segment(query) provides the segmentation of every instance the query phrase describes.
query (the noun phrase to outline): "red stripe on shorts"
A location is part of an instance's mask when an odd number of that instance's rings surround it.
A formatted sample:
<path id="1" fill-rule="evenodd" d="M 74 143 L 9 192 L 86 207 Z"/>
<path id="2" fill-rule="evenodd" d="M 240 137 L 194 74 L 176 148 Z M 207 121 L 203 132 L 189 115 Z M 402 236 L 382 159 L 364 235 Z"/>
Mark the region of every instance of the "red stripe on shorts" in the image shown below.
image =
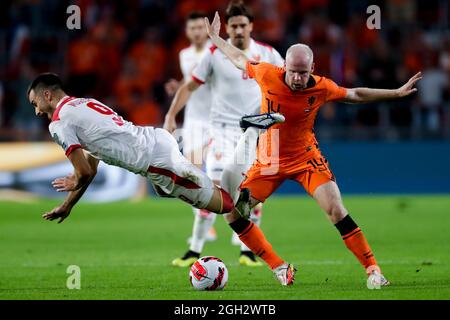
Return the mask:
<path id="1" fill-rule="evenodd" d="M 187 189 L 200 189 L 201 187 L 195 183 L 189 180 L 179 176 L 169 170 L 152 166 L 148 167 L 148 172 L 163 175 L 169 177 L 174 183 L 183 187 Z"/>

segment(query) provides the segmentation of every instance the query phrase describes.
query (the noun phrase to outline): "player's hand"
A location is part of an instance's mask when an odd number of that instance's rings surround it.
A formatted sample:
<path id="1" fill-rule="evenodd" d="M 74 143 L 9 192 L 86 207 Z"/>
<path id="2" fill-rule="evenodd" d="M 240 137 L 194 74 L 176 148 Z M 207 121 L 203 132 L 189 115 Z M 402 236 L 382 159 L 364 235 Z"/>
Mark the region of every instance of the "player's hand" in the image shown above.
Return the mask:
<path id="1" fill-rule="evenodd" d="M 176 118 L 168 115 L 166 115 L 164 123 L 163 128 L 169 132 L 172 133 L 176 130 L 177 126 L 175 119 Z"/>
<path id="2" fill-rule="evenodd" d="M 422 74 L 423 73 L 419 72 L 416 74 L 407 81 L 409 82 L 406 83 L 401 87 L 397 89 L 399 97 L 404 97 L 409 95 L 417 91 L 417 88 L 413 88 L 414 86 L 417 82 L 418 81 L 422 79 Z"/>
<path id="3" fill-rule="evenodd" d="M 221 26 L 220 22 L 220 18 L 218 13 L 216 10 L 215 15 L 212 24 L 209 23 L 209 19 L 206 17 L 205 16 L 205 21 L 207 33 L 209 37 L 218 36 L 220 32 L 220 26 Z"/>
<path id="4" fill-rule="evenodd" d="M 66 207 L 66 206 L 61 205 L 61 206 L 56 207 L 52 210 L 49 212 L 44 213 L 42 217 L 46 220 L 48 220 L 52 221 L 59 218 L 58 224 L 59 223 L 61 223 L 63 221 L 70 215 L 71 209 Z"/>
<path id="5" fill-rule="evenodd" d="M 180 86 L 180 82 L 175 79 L 171 79 L 165 83 L 164 86 L 166 94 L 170 97 L 174 96 L 176 92 Z"/>
<path id="6" fill-rule="evenodd" d="M 78 189 L 76 187 L 78 183 L 76 176 L 74 174 L 70 174 L 65 177 L 61 178 L 58 178 L 52 181 L 52 185 L 57 192 L 63 192 L 74 191 Z"/>

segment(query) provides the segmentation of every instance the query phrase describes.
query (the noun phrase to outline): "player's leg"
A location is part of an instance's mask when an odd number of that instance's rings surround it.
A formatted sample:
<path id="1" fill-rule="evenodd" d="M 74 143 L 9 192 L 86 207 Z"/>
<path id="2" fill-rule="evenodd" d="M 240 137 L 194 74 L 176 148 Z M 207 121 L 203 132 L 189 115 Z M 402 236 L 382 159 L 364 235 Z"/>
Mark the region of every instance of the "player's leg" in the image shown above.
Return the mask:
<path id="1" fill-rule="evenodd" d="M 221 179 L 221 185 L 232 197 L 235 202 L 236 202 L 240 192 L 239 188 L 247 172 L 256 158 L 257 143 L 260 129 L 267 129 L 278 123 L 284 122 L 284 116 L 278 113 L 266 113 L 264 114 L 251 115 L 242 117 L 240 121 L 240 126 L 244 133 L 240 135 L 238 142 L 233 152 L 233 156 L 234 162 L 227 165 L 224 169 Z"/>
<path id="2" fill-rule="evenodd" d="M 208 231 L 210 230 L 216 219 L 216 214 L 207 210 L 201 209 L 196 209 L 199 211 L 195 213 L 194 221 L 192 229 L 192 235 L 190 239 L 189 248 L 182 257 L 176 258 L 172 261 L 172 265 L 179 267 L 188 267 L 192 265 L 200 256 L 207 238 Z"/>
<path id="3" fill-rule="evenodd" d="M 206 242 L 209 230 L 212 228 L 216 219 L 216 214 L 208 210 L 204 209 L 197 209 L 198 211 L 195 215 L 192 231 L 191 241 L 190 242 L 188 251 L 181 257 L 177 258 L 172 261 L 172 265 L 182 267 L 187 267 L 193 264 L 200 256 Z"/>
<path id="4" fill-rule="evenodd" d="M 183 141 L 183 150 L 185 157 L 197 167 L 204 172 L 205 159 L 209 141 L 208 127 L 198 121 L 193 123 L 189 122 L 184 128 Z M 215 241 L 217 238 L 216 232 L 213 226 L 214 221 L 208 222 L 211 220 L 215 220 L 215 214 L 210 212 L 205 209 L 201 210 L 193 207 L 192 209 L 194 214 L 194 222 L 192 236 L 188 239 L 188 243 L 194 248 L 202 246 L 201 245 L 203 230 L 208 225 L 212 225 L 206 232 L 205 241 Z"/>
<path id="5" fill-rule="evenodd" d="M 240 190 L 239 188 L 242 182 L 245 178 L 246 173 L 252 165 L 256 157 L 256 152 L 259 129 L 252 127 L 250 127 L 241 135 L 234 150 L 232 151 L 233 155 L 233 161 L 228 162 L 223 169 L 223 172 L 221 176 L 221 185 L 232 197 L 235 203 L 239 196 Z"/>
<path id="6" fill-rule="evenodd" d="M 256 152 L 259 129 L 250 126 L 243 134 L 241 129 L 233 130 L 226 135 L 230 137 L 236 137 L 231 140 L 238 141 L 235 147 L 231 143 L 225 146 L 224 151 L 225 153 L 233 154 L 230 158 L 231 161 L 226 161 L 223 170 L 221 177 L 221 185 L 232 197 L 235 203 L 237 202 L 240 191 L 239 187 L 245 177 L 246 173 L 253 163 L 256 157 Z M 256 257 L 252 251 L 243 243 L 239 239 L 236 233 L 233 233 L 232 238 L 236 237 L 236 241 L 240 248 L 239 264 L 253 267 L 262 266 L 262 264 Z M 259 226 L 261 221 L 260 209 L 262 205 L 261 203 L 256 209 L 256 215 L 255 213 L 255 209 L 251 209 L 250 220 Z"/>
<path id="7" fill-rule="evenodd" d="M 273 272 L 278 281 L 285 286 L 293 284 L 297 269 L 291 264 L 286 262 L 280 257 L 278 255 L 272 247 L 271 243 L 267 240 L 263 232 L 256 224 L 245 218 L 235 209 L 233 211 L 224 215 L 225 219 L 234 232 L 238 234 L 240 240 L 258 256 L 265 261 L 268 266 Z M 250 197 L 249 203 L 252 208 L 260 202 L 254 198 Z"/>
<path id="8" fill-rule="evenodd" d="M 167 195 L 171 197 L 176 197 L 186 202 L 199 209 L 206 209 L 213 212 L 221 214 L 231 211 L 234 207 L 233 201 L 227 192 L 214 184 L 212 180 L 208 178 L 206 174 L 199 169 L 186 159 L 180 152 L 176 141 L 171 134 L 165 130 L 157 128 L 155 132 L 156 143 L 154 149 L 153 156 L 148 171 L 148 176 L 158 193 Z"/>
<path id="9" fill-rule="evenodd" d="M 225 219 L 234 232 L 238 234 L 240 240 L 254 253 L 266 262 L 269 267 L 275 274 L 282 285 L 289 285 L 293 283 L 296 270 L 291 264 L 287 263 L 279 257 L 262 231 L 255 223 L 243 217 L 241 213 L 236 208 L 241 207 L 239 202 L 248 202 L 248 206 L 252 208 L 267 198 L 283 182 L 282 178 L 275 176 L 263 176 L 259 175 L 261 169 L 257 166 L 253 166 L 247 174 L 248 176 L 241 186 L 243 191 L 249 191 L 243 193 L 242 191 L 235 209 L 231 212 L 223 215 Z"/>
<path id="10" fill-rule="evenodd" d="M 216 219 L 216 215 L 205 209 L 198 210 L 195 216 L 192 231 L 192 235 L 190 239 L 189 248 L 182 257 L 173 260 L 172 264 L 176 266 L 185 267 L 189 266 L 197 260 L 200 256 L 208 236 L 209 230 L 211 230 Z M 216 149 L 215 145 L 219 139 L 211 140 L 211 145 L 207 150 L 205 163 L 206 161 L 207 174 L 213 181 L 215 185 L 219 185 L 220 174 L 222 169 L 213 160 L 212 150 Z M 191 145 L 192 137 L 187 137 L 184 141 L 188 146 Z"/>
<path id="11" fill-rule="evenodd" d="M 240 265 L 252 267 L 256 267 L 263 266 L 262 262 L 257 260 L 255 254 L 241 241 L 239 239 L 238 235 L 233 231 L 233 238 L 235 234 L 239 242 L 241 254 L 239 260 Z M 250 214 L 250 221 L 256 225 L 256 226 L 260 227 L 262 214 L 262 202 L 253 207 Z"/>
<path id="12" fill-rule="evenodd" d="M 249 219 L 254 223 L 260 227 L 262 216 L 263 211 L 263 207 L 262 203 L 260 203 L 251 209 Z M 232 245 L 238 246 L 242 246 L 244 244 L 239 240 L 239 236 L 234 232 L 233 231 L 231 241 Z"/>
<path id="13" fill-rule="evenodd" d="M 381 285 L 390 284 L 382 275 L 373 253 L 362 231 L 348 213 L 342 202 L 341 195 L 338 187 L 334 180 L 334 176 L 329 168 L 326 160 L 318 153 L 317 157 L 309 161 L 309 167 L 301 174 L 297 178 L 303 185 L 308 193 L 314 198 L 322 209 L 327 215 L 329 219 L 339 231 L 344 242 L 347 247 L 356 257 L 365 269 L 369 277 L 375 272 Z"/>
<path id="14" fill-rule="evenodd" d="M 216 214 L 205 209 L 200 209 L 192 207 L 194 214 L 194 218 L 191 236 L 188 239 L 189 249 L 180 257 L 176 258 L 172 261 L 172 265 L 180 267 L 189 267 L 200 257 L 205 241 L 211 240 L 211 229 L 215 232 L 213 225 L 216 219 Z M 203 166 L 203 154 L 206 143 L 199 148 L 192 148 L 192 143 L 193 137 L 187 137 L 185 133 L 183 148 L 185 151 L 186 158 L 192 162 L 197 167 L 201 170 Z M 194 139 L 197 141 L 200 139 Z"/>

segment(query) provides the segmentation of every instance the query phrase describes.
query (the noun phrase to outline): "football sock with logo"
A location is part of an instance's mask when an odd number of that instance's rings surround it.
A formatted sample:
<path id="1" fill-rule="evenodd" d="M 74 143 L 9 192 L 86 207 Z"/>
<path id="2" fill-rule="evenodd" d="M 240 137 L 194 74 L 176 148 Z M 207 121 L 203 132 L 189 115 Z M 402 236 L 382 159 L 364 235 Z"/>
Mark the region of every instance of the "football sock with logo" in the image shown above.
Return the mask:
<path id="1" fill-rule="evenodd" d="M 235 221 L 229 224 L 232 229 L 239 235 L 240 240 L 258 256 L 262 258 L 268 265 L 272 270 L 278 267 L 284 263 L 284 262 L 276 253 L 272 248 L 272 246 L 266 239 L 263 233 L 257 225 L 250 221 L 240 217 Z"/>
<path id="2" fill-rule="evenodd" d="M 208 211 L 204 209 L 194 209 L 195 213 L 195 217 L 194 222 L 192 233 L 192 237 L 189 250 L 196 252 L 201 253 L 203 249 L 209 229 L 211 228 L 215 221 L 217 215 Z"/>
<path id="3" fill-rule="evenodd" d="M 356 257 L 364 267 L 368 273 L 368 267 L 377 267 L 377 263 L 375 259 L 371 249 L 363 233 L 350 216 L 349 214 L 340 221 L 335 224 L 335 226 L 339 231 L 344 242 L 347 247 Z"/>
<path id="4" fill-rule="evenodd" d="M 262 211 L 262 204 L 259 204 L 253 208 L 250 215 L 250 221 L 254 223 L 259 227 L 261 223 Z M 251 251 L 241 240 L 241 246 L 240 248 L 241 252 L 247 251 Z"/>

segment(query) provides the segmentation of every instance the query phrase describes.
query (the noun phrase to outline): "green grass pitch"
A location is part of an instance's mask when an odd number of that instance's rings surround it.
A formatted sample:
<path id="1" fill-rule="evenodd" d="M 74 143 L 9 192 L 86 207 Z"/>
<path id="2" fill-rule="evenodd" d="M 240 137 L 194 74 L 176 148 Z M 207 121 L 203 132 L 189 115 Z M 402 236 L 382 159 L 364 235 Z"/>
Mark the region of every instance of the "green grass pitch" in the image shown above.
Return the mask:
<path id="1" fill-rule="evenodd" d="M 280 256 L 300 267 L 293 287 L 281 287 L 266 267 L 256 268 L 242 267 L 237 264 L 239 248 L 231 245 L 231 231 L 220 216 L 217 220 L 216 226 L 219 238 L 216 242 L 207 243 L 203 255 L 214 255 L 223 259 L 229 270 L 229 283 L 222 292 L 196 292 L 188 282 L 188 270 L 170 266 L 171 260 L 187 250 L 186 238 L 190 235 L 193 217 L 190 207 L 178 200 L 151 198 L 140 203 L 124 202 L 105 204 L 80 203 L 65 222 L 59 224 L 43 220 L 40 214 L 56 205 L 55 201 L 44 200 L 29 204 L 0 202 L 0 299 L 274 299 L 450 299 L 450 196 L 344 196 L 344 201 L 352 216 L 366 234 L 378 261 L 393 286 L 379 290 L 367 290 L 364 271 L 355 258 L 345 247 L 337 231 L 328 221 L 313 200 L 307 197 L 274 197 L 268 200 L 264 208 L 262 228 Z M 81 269 L 81 290 L 66 289 L 68 265 L 78 265 Z"/>

